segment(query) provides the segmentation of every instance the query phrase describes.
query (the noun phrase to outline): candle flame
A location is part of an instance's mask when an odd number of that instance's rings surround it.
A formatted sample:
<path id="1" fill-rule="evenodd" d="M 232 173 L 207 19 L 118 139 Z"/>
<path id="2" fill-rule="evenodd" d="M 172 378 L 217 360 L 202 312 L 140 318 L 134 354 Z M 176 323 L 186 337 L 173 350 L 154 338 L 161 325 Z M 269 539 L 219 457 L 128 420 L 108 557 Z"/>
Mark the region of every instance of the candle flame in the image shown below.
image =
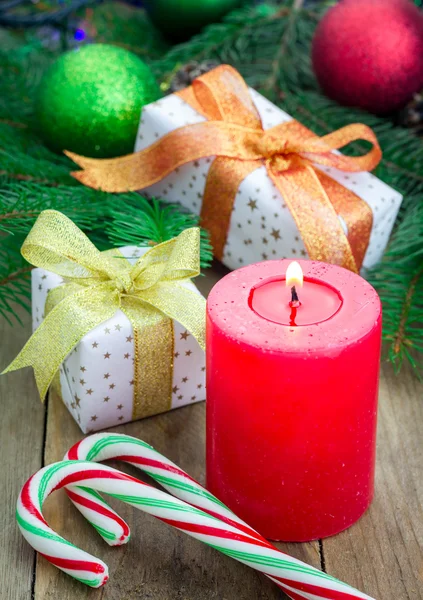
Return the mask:
<path id="1" fill-rule="evenodd" d="M 292 287 L 296 285 L 302 288 L 303 284 L 303 272 L 301 267 L 299 263 L 293 260 L 289 265 L 286 271 L 286 286 Z"/>

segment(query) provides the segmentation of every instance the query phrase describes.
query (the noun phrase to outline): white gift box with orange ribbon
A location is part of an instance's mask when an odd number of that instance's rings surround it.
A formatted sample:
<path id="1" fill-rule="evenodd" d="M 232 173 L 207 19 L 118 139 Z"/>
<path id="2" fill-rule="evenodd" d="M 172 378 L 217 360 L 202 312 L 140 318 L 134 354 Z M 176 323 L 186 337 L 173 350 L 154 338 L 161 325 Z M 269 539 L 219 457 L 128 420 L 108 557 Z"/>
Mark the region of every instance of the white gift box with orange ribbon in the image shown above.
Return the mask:
<path id="1" fill-rule="evenodd" d="M 281 194 L 270 178 L 264 165 L 260 166 L 244 178 L 239 186 L 232 212 L 222 257 L 222 262 L 231 269 L 266 259 L 308 257 L 307 251 L 292 215 Z M 369 242 L 363 262 L 364 268 L 370 268 L 379 262 L 385 249 L 402 200 L 402 195 L 368 172 L 349 173 L 340 171 L 332 167 L 322 167 L 318 166 L 333 179 L 365 201 L 373 213 L 373 220 Z M 136 140 L 135 151 L 143 150 L 178 128 L 196 123 L 204 122 L 205 118 L 178 95 L 173 94 L 144 107 Z M 208 172 L 215 156 L 192 161 L 178 168 L 159 182 L 143 190 L 143 194 L 159 197 L 172 202 L 180 202 L 187 210 L 200 215 Z M 262 121 L 264 130 L 293 120 L 291 116 L 273 104 L 250 87 L 249 92 Z M 347 234 L 347 224 L 338 214 L 343 229 Z"/>

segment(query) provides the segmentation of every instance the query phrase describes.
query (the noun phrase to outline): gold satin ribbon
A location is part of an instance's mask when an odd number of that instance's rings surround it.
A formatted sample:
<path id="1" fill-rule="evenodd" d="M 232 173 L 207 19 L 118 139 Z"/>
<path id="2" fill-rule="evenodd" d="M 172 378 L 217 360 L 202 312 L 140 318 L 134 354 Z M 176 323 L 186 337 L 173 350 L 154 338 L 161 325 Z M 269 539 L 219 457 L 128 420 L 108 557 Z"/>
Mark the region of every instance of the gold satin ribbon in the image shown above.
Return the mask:
<path id="1" fill-rule="evenodd" d="M 140 418 L 170 409 L 173 368 L 173 318 L 181 323 L 198 341 L 203 349 L 205 344 L 205 300 L 198 294 L 182 286 L 182 282 L 198 275 L 200 271 L 199 262 L 200 232 L 198 228 L 187 229 L 174 239 L 157 245 L 146 252 L 133 266 L 116 249 L 101 253 L 74 223 L 59 211 L 47 210 L 41 213 L 23 244 L 21 252 L 25 259 L 32 264 L 62 276 L 66 282 L 49 293 L 46 304 L 47 316 L 12 363 L 5 369 L 5 373 L 28 366 L 33 367 L 40 396 L 44 398 L 58 368 L 68 354 L 87 333 L 112 317 L 120 308 L 130 321 L 134 331 L 134 369 L 133 418 Z"/>
<path id="2" fill-rule="evenodd" d="M 373 217 L 371 209 L 363 200 L 318 169 L 315 165 L 333 167 L 346 172 L 371 171 L 379 162 L 382 155 L 375 135 L 371 129 L 363 124 L 352 124 L 320 138 L 295 120 L 264 130 L 257 110 L 250 96 L 247 85 L 237 71 L 227 65 L 222 65 L 194 81 L 192 86 L 177 94 L 209 120 L 174 130 L 144 150 L 133 154 L 113 159 L 91 159 L 68 152 L 65 153 L 84 170 L 72 173 L 84 185 L 110 192 L 118 192 L 143 189 L 158 182 L 180 166 L 203 157 L 216 156 L 208 174 L 201 212 L 202 224 L 210 233 L 215 256 L 222 259 L 236 193 L 242 180 L 261 165 L 265 166 L 270 177 L 282 195 L 295 221 L 310 258 L 340 265 L 354 271 L 360 269 L 370 238 Z M 373 146 L 368 153 L 355 158 L 332 152 L 358 139 L 369 141 Z M 349 232 L 344 233 L 338 214 L 342 217 Z"/>

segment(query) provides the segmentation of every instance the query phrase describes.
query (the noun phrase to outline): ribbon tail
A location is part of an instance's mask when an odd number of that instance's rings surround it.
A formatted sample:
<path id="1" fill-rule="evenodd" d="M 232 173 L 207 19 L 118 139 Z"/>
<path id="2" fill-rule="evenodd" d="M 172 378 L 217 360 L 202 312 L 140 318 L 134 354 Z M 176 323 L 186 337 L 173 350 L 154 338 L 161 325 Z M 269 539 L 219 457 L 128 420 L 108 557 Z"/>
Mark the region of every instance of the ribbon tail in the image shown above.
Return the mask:
<path id="1" fill-rule="evenodd" d="M 62 300 L 47 316 L 28 341 L 22 350 L 11 364 L 4 370 L 2 374 L 29 366 L 33 367 L 37 386 L 41 399 L 44 400 L 49 387 L 61 363 L 86 333 L 113 316 L 119 306 L 117 292 L 114 300 L 110 285 L 104 285 L 93 288 L 86 288 Z"/>
<path id="2" fill-rule="evenodd" d="M 161 282 L 151 289 L 142 292 L 141 299 L 145 302 L 156 308 L 169 318 L 176 320 L 184 326 L 197 340 L 201 348 L 205 350 L 205 315 L 206 301 L 199 293 L 172 282 Z"/>
<path id="3" fill-rule="evenodd" d="M 352 250 L 358 270 L 360 270 L 370 241 L 370 237 L 373 223 L 373 213 L 371 208 L 365 201 L 352 191 L 342 185 L 325 173 L 316 168 L 315 172 L 326 192 L 337 214 L 344 220 L 347 227 L 347 238 Z"/>
<path id="4" fill-rule="evenodd" d="M 320 138 L 316 137 L 308 141 L 308 148 L 300 153 L 307 159 L 317 164 L 328 166 L 332 166 L 343 171 L 352 172 L 371 171 L 378 165 L 382 157 L 382 152 L 375 134 L 370 127 L 360 123 L 354 123 L 341 128 Z M 347 156 L 341 153 L 333 153 L 332 150 L 336 150 L 359 140 L 365 140 L 372 144 L 370 151 L 360 156 Z"/>
<path id="5" fill-rule="evenodd" d="M 172 131 L 147 148 L 136 153 L 112 159 L 97 159 L 84 157 L 65 150 L 65 154 L 84 170 L 71 173 L 71 175 L 87 186 L 109 192 L 119 192 L 141 190 L 158 182 L 182 165 L 198 159 L 217 155 L 244 160 L 252 160 L 261 158 L 255 147 L 255 143 L 260 137 L 261 131 L 222 121 L 207 121 L 181 127 Z"/>
<path id="6" fill-rule="evenodd" d="M 339 220 L 337 214 L 315 172 L 313 167 L 307 166 L 297 168 L 278 173 L 269 168 L 272 179 L 282 195 L 293 217 L 309 255 L 315 260 L 339 265 L 354 272 L 359 272 L 350 245 Z"/>
<path id="7" fill-rule="evenodd" d="M 219 157 L 213 162 L 208 173 L 201 211 L 201 224 L 209 233 L 214 255 L 218 260 L 222 260 L 226 243 L 233 208 L 238 190 L 241 183 L 249 174 L 260 166 L 259 161 L 244 161 Z"/>

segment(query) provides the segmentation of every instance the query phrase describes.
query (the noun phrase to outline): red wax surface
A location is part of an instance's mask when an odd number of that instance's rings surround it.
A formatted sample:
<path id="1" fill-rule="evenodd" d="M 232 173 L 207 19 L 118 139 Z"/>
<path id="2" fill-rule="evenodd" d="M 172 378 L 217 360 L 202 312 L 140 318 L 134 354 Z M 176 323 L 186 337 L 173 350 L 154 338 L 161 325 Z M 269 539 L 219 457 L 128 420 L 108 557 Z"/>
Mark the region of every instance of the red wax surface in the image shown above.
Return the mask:
<path id="1" fill-rule="evenodd" d="M 218 282 L 210 294 L 207 303 L 207 484 L 210 490 L 242 518 L 266 537 L 276 540 L 305 541 L 333 535 L 354 523 L 368 507 L 373 497 L 378 383 L 381 334 L 381 306 L 376 291 L 359 276 L 339 267 L 311 261 L 299 261 L 305 276 L 304 287 L 297 290 L 301 305 L 297 310 L 296 325 L 290 325 L 290 289 L 285 286 L 284 275 L 290 260 L 262 262 L 234 271 Z"/>
<path id="2" fill-rule="evenodd" d="M 291 303 L 291 288 L 286 286 L 286 280 L 282 279 L 270 281 L 258 286 L 251 291 L 250 298 L 250 306 L 259 315 L 273 322 L 288 325 L 311 325 L 331 318 L 340 308 L 342 304 L 342 299 L 335 289 L 319 281 L 305 280 L 303 287 L 295 286 L 300 301 L 296 303 Z"/>

